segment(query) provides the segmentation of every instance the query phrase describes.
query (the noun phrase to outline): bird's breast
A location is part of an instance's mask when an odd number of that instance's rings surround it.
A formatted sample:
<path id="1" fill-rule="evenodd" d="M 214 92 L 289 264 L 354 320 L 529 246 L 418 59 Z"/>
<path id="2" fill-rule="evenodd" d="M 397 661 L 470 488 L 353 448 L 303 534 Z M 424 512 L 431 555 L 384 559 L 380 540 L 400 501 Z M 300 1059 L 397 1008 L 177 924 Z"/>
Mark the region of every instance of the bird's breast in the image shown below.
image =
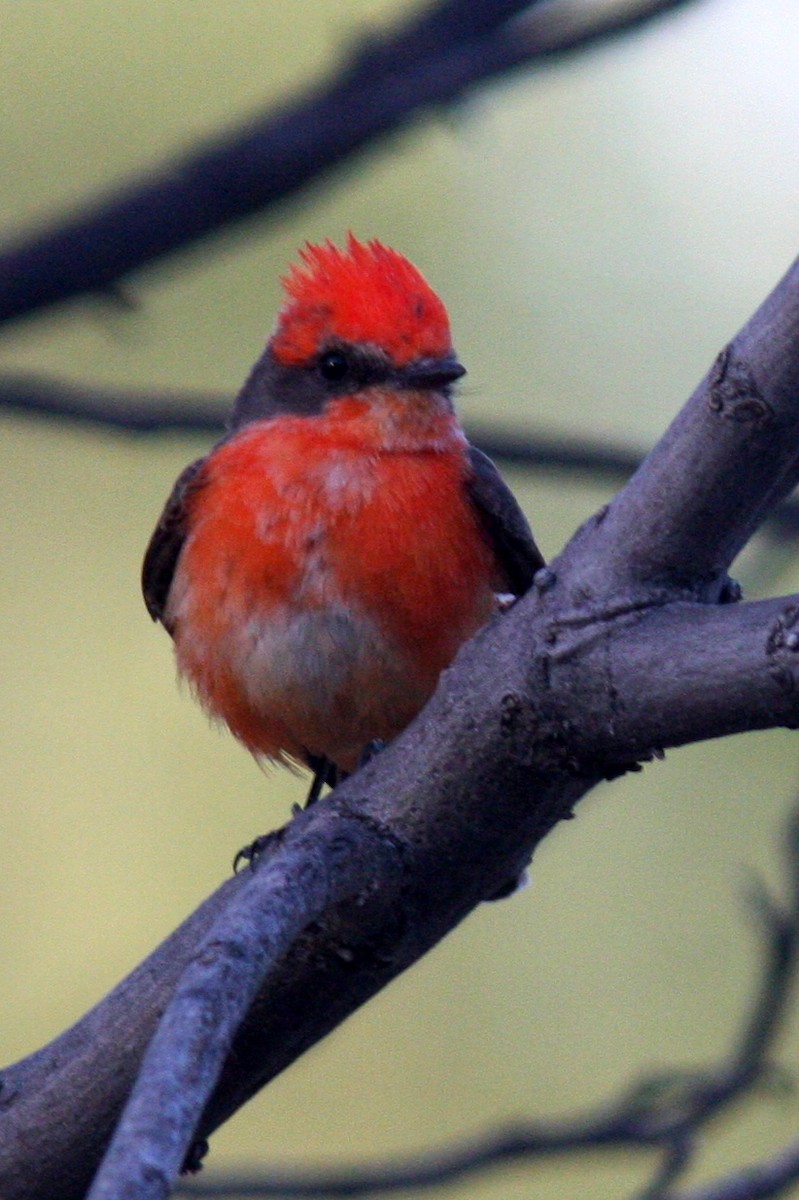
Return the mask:
<path id="1" fill-rule="evenodd" d="M 281 735 L 286 753 L 297 755 L 297 744 L 327 754 L 331 748 L 320 743 L 321 731 L 337 724 L 340 740 L 393 736 L 419 709 L 462 642 L 484 623 L 494 608 L 494 559 L 466 493 L 466 444 L 456 426 L 445 448 L 390 451 L 374 439 L 332 436 L 319 418 L 274 420 L 249 427 L 218 448 L 209 459 L 204 483 L 193 499 L 187 536 L 168 601 L 180 666 L 211 711 L 221 715 L 247 744 L 275 757 L 275 721 L 292 728 Z M 258 746 L 253 730 L 260 714 L 269 730 Z M 248 715 L 230 717 L 236 706 Z"/>

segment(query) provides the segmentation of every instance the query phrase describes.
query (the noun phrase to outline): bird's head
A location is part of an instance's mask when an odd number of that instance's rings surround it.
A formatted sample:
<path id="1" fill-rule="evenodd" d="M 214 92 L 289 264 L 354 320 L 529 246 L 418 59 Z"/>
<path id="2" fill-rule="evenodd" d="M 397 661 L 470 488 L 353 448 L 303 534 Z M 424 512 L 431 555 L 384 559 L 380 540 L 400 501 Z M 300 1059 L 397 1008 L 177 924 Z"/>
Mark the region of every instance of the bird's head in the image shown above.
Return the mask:
<path id="1" fill-rule="evenodd" d="M 372 387 L 434 392 L 446 399 L 451 384 L 466 372 L 453 353 L 448 315 L 442 302 L 417 269 L 402 254 L 376 241 L 360 242 L 350 233 L 345 250 L 328 241 L 320 245 L 307 245 L 300 253 L 301 260 L 282 281 L 286 295 L 273 334 L 238 399 L 233 420 L 234 428 L 248 421 L 288 412 L 306 416 L 321 412 L 335 396 L 351 396 Z"/>

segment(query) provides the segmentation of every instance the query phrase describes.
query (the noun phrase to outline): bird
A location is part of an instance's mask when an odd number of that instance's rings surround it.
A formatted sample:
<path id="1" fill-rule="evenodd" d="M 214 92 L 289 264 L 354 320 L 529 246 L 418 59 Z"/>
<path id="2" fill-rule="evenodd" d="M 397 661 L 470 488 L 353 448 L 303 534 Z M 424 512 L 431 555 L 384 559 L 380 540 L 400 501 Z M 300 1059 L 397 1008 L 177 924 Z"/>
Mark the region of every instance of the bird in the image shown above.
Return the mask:
<path id="1" fill-rule="evenodd" d="M 236 400 L 227 432 L 209 454 L 190 464 L 177 479 L 147 548 L 141 574 L 146 608 L 173 638 L 178 669 L 211 717 L 220 720 L 259 761 L 311 769 L 313 777 L 307 803 L 357 769 L 371 749 L 392 740 L 419 714 L 461 646 L 507 604 L 527 591 L 544 562 L 525 516 L 491 460 L 468 441 L 453 407 L 453 387 L 466 372 L 454 352 L 447 308 L 422 274 L 404 255 L 377 240 L 360 241 L 350 232 L 345 245 L 307 243 L 282 281 L 285 296 L 272 333 Z"/>

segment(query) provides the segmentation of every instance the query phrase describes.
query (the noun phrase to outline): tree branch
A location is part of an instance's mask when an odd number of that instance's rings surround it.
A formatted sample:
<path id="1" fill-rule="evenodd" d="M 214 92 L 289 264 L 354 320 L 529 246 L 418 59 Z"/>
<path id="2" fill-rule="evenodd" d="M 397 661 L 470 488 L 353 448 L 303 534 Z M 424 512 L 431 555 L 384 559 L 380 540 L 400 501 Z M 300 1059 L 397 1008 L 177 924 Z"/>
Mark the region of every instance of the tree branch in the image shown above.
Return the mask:
<path id="1" fill-rule="evenodd" d="M 574 660 L 593 663 L 582 682 L 586 703 L 596 705 L 591 716 L 569 740 L 580 761 L 607 760 L 607 730 L 613 728 L 614 753 L 619 763 L 646 758 L 648 749 L 681 744 L 776 726 L 794 728 L 799 714 L 794 688 L 799 661 L 799 598 L 792 596 L 730 607 L 676 602 L 606 609 L 599 619 L 575 614 L 556 619 L 550 627 L 549 680 L 557 692 L 559 675 L 567 675 L 571 686 L 580 685 L 582 670 Z M 605 670 L 600 677 L 593 662 L 596 644 L 604 644 Z"/>
<path id="2" fill-rule="evenodd" d="M 81 386 L 26 372 L 0 373 L 0 410 L 19 415 L 70 423 L 80 427 L 106 429 L 137 436 L 169 433 L 222 435 L 234 398 L 228 397 L 161 390 L 151 392 Z"/>
<path id="3" fill-rule="evenodd" d="M 82 294 L 120 295 L 119 283 L 128 273 L 263 210 L 290 195 L 352 155 L 424 113 L 458 100 L 469 88 L 516 67 L 536 65 L 632 29 L 691 0 L 644 0 L 626 12 L 615 5 L 596 4 L 588 9 L 565 0 L 441 0 L 384 37 L 370 36 L 341 70 L 276 111 L 256 116 L 225 136 L 164 165 L 152 174 L 99 198 L 54 227 L 21 238 L 0 252 L 0 321 L 7 321 Z"/>
<path id="4" fill-rule="evenodd" d="M 789 820 L 785 850 L 788 868 L 789 898 L 784 908 L 759 887 L 751 899 L 762 930 L 763 960 L 756 996 L 726 1062 L 702 1071 L 661 1073 L 645 1080 L 617 1101 L 603 1106 L 593 1115 L 556 1124 L 525 1124 L 476 1136 L 433 1153 L 361 1167 L 296 1171 L 252 1171 L 192 1181 L 179 1186 L 178 1193 L 190 1197 L 319 1197 L 356 1196 L 433 1188 L 515 1161 L 536 1161 L 545 1157 L 596 1150 L 663 1148 L 662 1165 L 639 1200 L 699 1200 L 700 1195 L 717 1200 L 748 1200 L 778 1193 L 742 1190 L 756 1179 L 759 1186 L 788 1183 L 799 1177 L 799 1149 L 790 1147 L 756 1170 L 731 1176 L 739 1190 L 728 1193 L 729 1181 L 717 1181 L 708 1192 L 671 1193 L 670 1186 L 690 1166 L 698 1137 L 705 1125 L 746 1094 L 773 1071 L 771 1054 L 795 987 L 799 960 L 799 810 L 794 809 Z"/>
<path id="5" fill-rule="evenodd" d="M 257 868 L 201 941 L 173 993 L 144 1058 L 138 1079 L 87 1200 L 118 1200 L 120 1179 L 124 1179 L 130 1195 L 142 1200 L 166 1196 L 185 1159 L 197 1121 L 216 1082 L 235 1035 L 259 989 L 267 986 L 284 956 L 304 930 L 331 906 L 348 900 L 381 905 L 383 896 L 375 896 L 374 879 L 384 884 L 399 871 L 398 846 L 375 825 L 328 807 L 313 822 L 301 813 L 282 836 L 266 870 Z"/>
<path id="6" fill-rule="evenodd" d="M 799 1140 L 786 1147 L 784 1151 L 768 1160 L 732 1173 L 708 1185 L 677 1192 L 663 1193 L 662 1200 L 763 1200 L 784 1194 L 787 1188 L 799 1179 Z"/>

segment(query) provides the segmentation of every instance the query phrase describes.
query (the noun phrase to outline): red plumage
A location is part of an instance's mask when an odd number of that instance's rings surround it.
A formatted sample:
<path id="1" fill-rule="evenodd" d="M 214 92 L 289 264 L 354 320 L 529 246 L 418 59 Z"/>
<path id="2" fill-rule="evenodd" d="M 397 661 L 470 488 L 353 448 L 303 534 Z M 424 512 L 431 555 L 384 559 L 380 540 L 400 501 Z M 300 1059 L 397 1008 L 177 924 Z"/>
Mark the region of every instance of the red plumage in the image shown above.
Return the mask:
<path id="1" fill-rule="evenodd" d="M 328 241 L 321 245 L 307 245 L 300 253 L 303 265 L 295 265 L 282 281 L 287 295 L 270 345 L 279 362 L 288 365 L 307 361 L 325 341 L 335 340 L 381 347 L 398 366 L 419 358 L 446 356 L 452 349 L 449 322 L 444 305 L 415 266 L 401 254 L 375 240 L 363 244 L 350 233 L 345 251 Z"/>

